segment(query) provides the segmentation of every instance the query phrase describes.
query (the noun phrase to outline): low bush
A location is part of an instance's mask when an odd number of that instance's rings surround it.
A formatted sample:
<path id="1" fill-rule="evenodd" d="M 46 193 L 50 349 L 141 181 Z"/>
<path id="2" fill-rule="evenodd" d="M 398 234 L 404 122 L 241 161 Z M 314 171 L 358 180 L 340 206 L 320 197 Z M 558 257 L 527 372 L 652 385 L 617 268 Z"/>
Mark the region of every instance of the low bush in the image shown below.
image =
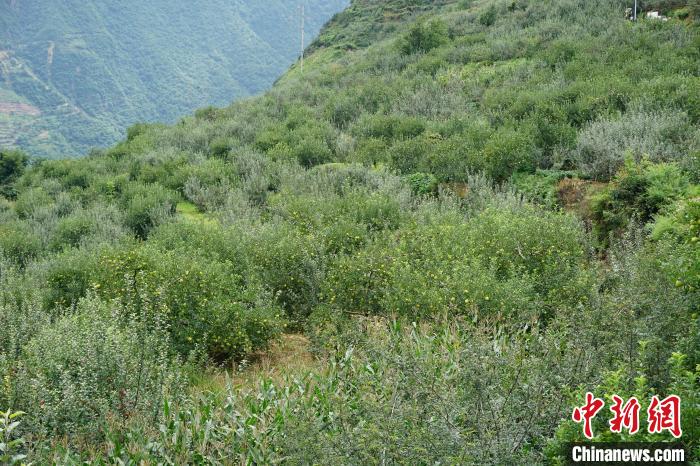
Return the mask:
<path id="1" fill-rule="evenodd" d="M 281 331 L 284 324 L 283 311 L 270 302 L 272 297 L 253 286 L 246 287 L 241 276 L 234 273 L 235 268 L 224 262 L 216 262 L 206 258 L 190 249 L 178 249 L 162 252 L 152 247 L 136 247 L 106 252 L 100 258 L 100 269 L 92 278 L 98 294 L 109 299 L 131 299 L 142 294 L 152 302 L 157 303 L 167 309 L 167 323 L 171 333 L 172 347 L 184 357 L 199 349 L 215 360 L 221 361 L 233 358 L 240 358 L 253 351 L 263 348 Z"/>
<path id="2" fill-rule="evenodd" d="M 573 218 L 559 214 L 531 216 L 526 208 L 522 212 L 508 213 L 489 208 L 465 224 L 441 224 L 401 230 L 397 244 L 378 242 L 350 256 L 341 257 L 330 263 L 322 294 L 324 304 L 342 314 L 393 315 L 416 317 L 435 317 L 448 310 L 452 314 L 523 323 L 550 316 L 567 303 L 587 301 L 591 277 L 580 269 L 586 260 L 586 241 Z"/>
<path id="3" fill-rule="evenodd" d="M 98 256 L 100 252 L 100 247 L 87 249 L 69 249 L 52 257 L 40 265 L 40 276 L 45 285 L 43 292 L 45 309 L 54 310 L 65 308 L 74 308 L 79 300 L 85 296 L 95 278 L 98 267 Z"/>
<path id="4" fill-rule="evenodd" d="M 625 166 L 606 189 L 594 197 L 591 205 L 592 215 L 598 237 L 602 244 L 607 246 L 610 234 L 619 235 L 627 226 L 632 218 L 643 224 L 648 222 L 665 208 L 686 195 L 690 187 L 689 179 L 676 164 L 652 164 L 647 161 L 637 163 L 629 159 Z"/>
<path id="5" fill-rule="evenodd" d="M 283 307 L 293 324 L 299 325 L 310 312 L 317 300 L 323 269 L 323 262 L 320 256 L 319 245 L 314 238 L 302 236 L 286 226 L 273 224 L 265 227 L 256 232 L 256 238 L 249 243 L 251 256 L 252 271 L 263 286 L 271 290 L 277 303 Z"/>
<path id="6" fill-rule="evenodd" d="M 535 174 L 525 173 L 515 173 L 509 182 L 527 197 L 529 201 L 545 208 L 554 210 L 560 207 L 559 202 L 558 183 L 567 178 L 573 177 L 573 173 L 550 170 L 537 170 Z"/>
<path id="7" fill-rule="evenodd" d="M 498 15 L 498 11 L 496 7 L 492 4 L 484 11 L 483 11 L 479 17 L 479 22 L 482 26 L 489 27 L 494 25 L 497 19 Z"/>
<path id="8" fill-rule="evenodd" d="M 124 142 L 78 160 L 34 161 L 22 170 L 13 164 L 9 194 L 0 199 L 0 411 L 27 410 L 17 433 L 26 440 L 27 462 L 37 464 L 540 464 L 558 460 L 546 445 L 581 438 L 568 420 L 582 390 L 594 390 L 598 396 L 677 392 L 691 400 L 682 416 L 694 418 L 700 357 L 698 187 L 700 36 L 688 7 L 675 11 L 668 21 L 626 21 L 621 1 L 523 0 L 358 0 L 331 22 L 311 48 L 303 74 L 296 65 L 264 96 L 240 101 L 225 109 L 203 109 L 173 125 L 135 125 Z M 303 331 L 306 335 L 282 336 L 300 343 L 300 351 L 279 360 L 265 347 L 284 331 Z M 692 424 L 686 441 L 697 446 Z M 304 367 L 283 367 L 288 357 Z"/>
<path id="9" fill-rule="evenodd" d="M 616 119 L 602 119 L 590 124 L 580 133 L 574 159 L 578 167 L 587 176 L 604 181 L 610 180 L 624 164 L 625 159 L 631 155 L 638 162 L 645 156 L 654 163 L 679 161 L 684 154 L 684 142 L 692 132 L 690 128 L 688 116 L 684 112 L 668 111 L 653 113 L 638 110 L 626 113 Z"/>
<path id="10" fill-rule="evenodd" d="M 67 436 L 69 442 L 80 442 L 84 437 L 93 441 L 100 438 L 108 419 L 127 420 L 132 416 L 145 413 L 157 417 L 164 393 L 177 394 L 178 375 L 169 353 L 166 310 L 149 306 L 149 302 L 131 303 L 126 306 L 105 304 L 93 298 L 81 301 L 73 315 L 62 318 L 54 325 L 37 332 L 24 348 L 22 362 L 13 378 L 13 398 L 17 407 L 31 414 L 24 419 L 33 439 L 56 435 Z"/>
<path id="11" fill-rule="evenodd" d="M 391 167 L 395 169 L 402 174 L 409 174 L 418 171 L 422 168 L 423 161 L 428 158 L 432 148 L 430 141 L 421 137 L 397 141 L 389 151 L 389 156 Z"/>
<path id="12" fill-rule="evenodd" d="M 29 159 L 26 155 L 18 151 L 8 151 L 4 150 L 0 152 L 0 195 L 5 197 L 12 198 L 14 197 L 16 193 L 13 184 L 22 174 L 28 164 Z"/>
<path id="13" fill-rule="evenodd" d="M 62 219 L 57 223 L 51 243 L 50 248 L 57 251 L 67 248 L 78 247 L 82 239 L 92 233 L 96 228 L 91 219 L 84 215 L 74 215 Z"/>
<path id="14" fill-rule="evenodd" d="M 211 394 L 179 404 L 166 403 L 160 435 L 152 436 L 135 429 L 124 435 L 112 435 L 119 443 L 113 442 L 104 460 L 127 462 L 136 458 L 153 463 L 176 457 L 186 462 L 196 455 L 205 461 L 273 463 L 282 459 L 295 464 L 344 464 L 350 459 L 367 464 L 385 460 L 388 464 L 453 463 L 488 463 L 497 461 L 515 464 L 540 464 L 545 459 L 539 450 L 558 423 L 565 405 L 550 394 L 559 392 L 568 383 L 578 384 L 591 370 L 588 365 L 595 356 L 579 347 L 561 353 L 571 335 L 564 328 L 528 340 L 494 339 L 470 330 L 468 323 L 422 326 L 401 320 L 394 322 L 360 322 L 349 327 L 337 348 L 330 355 L 328 369 L 276 383 L 265 379 L 251 392 L 227 390 L 224 404 Z M 547 369 L 551 363 L 558 368 L 556 375 Z M 185 444 L 172 440 L 183 437 L 189 440 Z M 523 410 L 536 415 L 521 416 Z M 480 422 L 486 416 L 491 422 Z"/>
<path id="15" fill-rule="evenodd" d="M 226 263 L 231 274 L 244 277 L 249 266 L 246 248 L 246 233 L 237 227 L 225 227 L 217 222 L 188 222 L 180 221 L 165 223 L 155 228 L 149 237 L 149 243 L 155 246 L 159 251 L 175 251 L 183 255 L 199 255 L 214 262 Z"/>
<path id="16" fill-rule="evenodd" d="M 383 139 L 375 138 L 366 138 L 359 141 L 353 152 L 350 156 L 348 161 L 364 164 L 362 165 L 373 166 L 386 162 L 388 159 L 388 152 L 389 146 Z"/>
<path id="17" fill-rule="evenodd" d="M 531 134 L 523 130 L 517 130 L 513 128 L 504 127 L 496 130 L 486 143 L 482 151 L 479 169 L 483 171 L 497 181 L 504 181 L 515 172 L 533 172 L 538 165 L 540 154 Z"/>
<path id="18" fill-rule="evenodd" d="M 628 368 L 622 367 L 618 370 L 606 373 L 600 385 L 591 389 L 608 407 L 613 405 L 613 395 L 621 397 L 625 402 L 633 396 L 640 402 L 639 431 L 633 438 L 623 427 L 621 434 L 610 432 L 611 409 L 604 409 L 592 422 L 594 442 L 622 443 L 631 441 L 638 442 L 673 442 L 677 440 L 669 433 L 649 433 L 647 426 L 648 422 L 646 413 L 653 395 L 663 400 L 668 393 L 681 398 L 680 417 L 685 449 L 688 455 L 695 457 L 700 456 L 700 427 L 696 421 L 700 413 L 698 402 L 700 372 L 697 368 L 688 370 L 685 364 L 686 355 L 675 353 L 668 362 L 671 372 L 669 386 L 657 391 L 648 384 L 648 375 L 642 370 L 630 372 Z M 546 449 L 547 458 L 554 464 L 562 464 L 569 455 L 570 443 L 590 441 L 583 436 L 581 427 L 569 419 L 561 423 Z M 571 397 L 571 406 L 581 405 L 585 393 L 577 392 L 575 397 Z"/>
<path id="19" fill-rule="evenodd" d="M 180 196 L 158 184 L 148 185 L 134 182 L 126 185 L 122 193 L 121 204 L 126 214 L 125 222 L 134 232 L 138 237 L 145 239 L 151 229 L 175 213 L 175 209 Z"/>
<path id="20" fill-rule="evenodd" d="M 41 209 L 51 206 L 54 202 L 54 200 L 50 194 L 42 187 L 34 187 L 30 189 L 24 190 L 18 195 L 15 204 L 15 210 L 21 218 L 27 218 Z"/>
<path id="21" fill-rule="evenodd" d="M 401 51 L 406 55 L 421 52 L 427 52 L 440 46 L 447 42 L 449 38 L 447 27 L 444 22 L 438 19 L 428 21 L 420 21 L 413 24 L 408 32 L 401 41 L 399 46 Z"/>
<path id="22" fill-rule="evenodd" d="M 11 222 L 0 223 L 0 255 L 20 266 L 23 267 L 38 256 L 42 252 L 43 248 L 41 237 L 35 233 L 27 223 L 19 221 L 9 221 Z"/>
<path id="23" fill-rule="evenodd" d="M 387 141 L 414 138 L 422 134 L 425 130 L 425 124 L 420 118 L 394 115 L 374 114 L 371 115 L 365 114 L 356 123 L 352 129 L 353 134 L 367 138 L 379 138 Z"/>
<path id="24" fill-rule="evenodd" d="M 290 149 L 290 153 L 303 167 L 311 167 L 330 162 L 332 159 L 332 152 L 325 141 L 321 139 L 313 137 L 309 138 L 304 137 L 297 144 Z"/>
<path id="25" fill-rule="evenodd" d="M 438 180 L 434 175 L 427 173 L 413 173 L 406 178 L 414 194 L 421 195 L 433 194 L 437 192 L 438 188 Z"/>
<path id="26" fill-rule="evenodd" d="M 390 230 L 398 228 L 401 224 L 404 217 L 402 210 L 402 206 L 398 197 L 399 193 L 379 193 L 370 193 L 372 194 L 357 193 L 347 196 L 346 202 L 350 205 L 350 214 L 355 222 L 365 225 L 368 230 L 373 231 Z"/>
<path id="27" fill-rule="evenodd" d="M 25 345 L 37 334 L 52 324 L 51 315 L 45 311 L 41 298 L 41 292 L 33 287 L 27 286 L 35 282 L 31 278 L 12 265 L 0 259 L 0 378 L 3 382 L 0 386 L 0 406 L 14 406 L 14 376 Z"/>
<path id="28" fill-rule="evenodd" d="M 700 242 L 700 202 L 697 196 L 678 201 L 673 207 L 668 209 L 667 215 L 657 217 L 652 230 L 652 237 L 672 260 L 668 260 L 669 271 L 677 287 L 682 288 L 692 294 L 697 294 L 700 290 Z"/>
<path id="29" fill-rule="evenodd" d="M 351 253 L 363 247 L 369 239 L 370 235 L 365 225 L 355 222 L 347 220 L 342 220 L 325 227 L 319 234 L 322 239 L 326 254 L 346 254 Z"/>

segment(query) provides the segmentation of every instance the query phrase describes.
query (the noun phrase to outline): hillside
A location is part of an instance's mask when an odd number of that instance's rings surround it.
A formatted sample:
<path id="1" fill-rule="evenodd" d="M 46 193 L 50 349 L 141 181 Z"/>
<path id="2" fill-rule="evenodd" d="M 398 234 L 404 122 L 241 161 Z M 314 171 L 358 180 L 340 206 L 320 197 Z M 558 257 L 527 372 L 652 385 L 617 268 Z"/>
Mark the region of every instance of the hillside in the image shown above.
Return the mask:
<path id="1" fill-rule="evenodd" d="M 120 143 L 77 160 L 29 160 L 20 152 L 0 151 L 0 410 L 14 413 L 11 452 L 38 464 L 565 464 L 570 442 L 586 440 L 582 426 L 571 418 L 589 391 L 606 403 L 592 424 L 595 441 L 675 441 L 674 431 L 652 432 L 646 415 L 654 397 L 680 396 L 680 437 L 692 464 L 700 460 L 700 9 L 697 0 L 645 2 L 636 23 L 624 18 L 628 2 L 604 0 L 356 0 L 327 24 L 309 47 L 303 70 L 297 62 L 264 94 L 221 108 L 206 106 L 172 125 L 134 124 Z M 640 431 L 610 431 L 614 395 L 641 402 Z M 644 15 L 655 7 L 667 20 Z"/>
<path id="2" fill-rule="evenodd" d="M 245 0 L 231 1 L 123 2 L 118 5 L 99 2 L 7 0 L 0 3 L 0 147 L 17 146 L 37 156 L 60 157 L 84 155 L 90 148 L 110 146 L 123 137 L 125 128 L 138 121 L 172 122 L 178 117 L 206 104 L 225 105 L 236 99 L 256 94 L 268 88 L 299 54 L 300 2 L 280 0 L 260 2 Z M 346 5 L 346 0 L 320 1 L 307 1 L 307 34 L 311 39 L 330 17 Z"/>

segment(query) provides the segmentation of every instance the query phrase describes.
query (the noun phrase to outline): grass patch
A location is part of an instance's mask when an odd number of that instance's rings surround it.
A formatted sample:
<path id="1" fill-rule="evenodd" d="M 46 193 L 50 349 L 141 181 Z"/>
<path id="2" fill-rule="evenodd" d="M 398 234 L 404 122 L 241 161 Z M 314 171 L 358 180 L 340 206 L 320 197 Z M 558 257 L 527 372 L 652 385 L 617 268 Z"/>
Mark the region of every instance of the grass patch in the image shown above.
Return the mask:
<path id="1" fill-rule="evenodd" d="M 176 207 L 176 212 L 180 218 L 188 221 L 201 223 L 205 223 L 210 224 L 215 223 L 215 220 L 199 210 L 199 208 L 194 204 L 190 202 L 179 202 Z"/>
<path id="2" fill-rule="evenodd" d="M 318 369 L 320 367 L 319 362 L 310 351 L 310 342 L 305 336 L 298 334 L 288 334 L 282 336 L 279 340 L 273 343 L 267 351 L 252 354 L 250 360 L 235 363 L 231 366 L 200 375 L 194 384 L 192 391 L 201 393 L 208 392 L 218 394 L 222 394 L 226 392 L 228 386 L 232 386 L 237 389 L 256 389 L 261 380 L 271 380 L 276 384 L 282 386 L 285 379 L 291 376 L 300 376 Z"/>

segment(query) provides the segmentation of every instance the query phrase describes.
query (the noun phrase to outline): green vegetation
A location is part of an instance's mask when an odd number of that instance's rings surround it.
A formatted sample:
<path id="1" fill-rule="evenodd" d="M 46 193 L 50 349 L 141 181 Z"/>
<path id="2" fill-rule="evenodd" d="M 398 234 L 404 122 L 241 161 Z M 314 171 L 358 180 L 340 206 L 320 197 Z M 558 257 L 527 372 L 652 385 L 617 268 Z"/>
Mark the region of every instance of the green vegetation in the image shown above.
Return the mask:
<path id="1" fill-rule="evenodd" d="M 86 155 L 92 148 L 112 145 L 123 137 L 125 128 L 137 121 L 162 121 L 171 123 L 184 114 L 206 104 L 222 105 L 266 90 L 299 54 L 299 4 L 282 0 L 188 1 L 132 1 L 119 5 L 71 0 L 30 2 L 20 0 L 0 3 L 0 147 L 18 147 L 34 156 L 56 158 Z M 314 36 L 330 17 L 348 4 L 350 0 L 305 0 L 307 33 Z"/>
<path id="2" fill-rule="evenodd" d="M 408 55 L 420 52 L 427 52 L 444 44 L 448 41 L 448 35 L 447 26 L 442 22 L 437 19 L 427 23 L 417 22 L 412 26 L 401 45 L 401 50 L 404 54 Z"/>
<path id="3" fill-rule="evenodd" d="M 19 438 L 14 438 L 14 432 L 19 425 L 18 418 L 25 413 L 19 412 L 12 413 L 8 411 L 6 412 L 0 412 L 0 460 L 5 464 L 13 465 L 18 464 L 27 456 L 23 454 L 14 454 L 23 443 L 23 439 Z"/>
<path id="4" fill-rule="evenodd" d="M 0 194 L 6 198 L 12 198 L 16 195 L 11 185 L 20 177 L 29 161 L 28 157 L 19 151 L 0 151 Z"/>
<path id="5" fill-rule="evenodd" d="M 172 126 L 137 124 L 118 145 L 79 160 L 34 160 L 23 170 L 13 163 L 0 207 L 0 409 L 26 412 L 13 427 L 10 456 L 23 455 L 36 464 L 563 464 L 563 444 L 581 438 L 581 427 L 569 419 L 587 390 L 609 402 L 613 394 L 639 397 L 645 414 L 651 394 L 682 396 L 683 439 L 692 461 L 700 461 L 698 410 L 700 348 L 700 209 L 698 202 L 700 135 L 700 32 L 690 2 L 664 7 L 669 21 L 624 19 L 626 2 L 555 0 L 477 1 L 357 0 L 329 23 L 310 49 L 303 72 L 295 65 L 267 94 L 223 108 L 208 107 Z M 254 370 L 292 336 L 309 346 L 269 376 Z M 596 440 L 672 440 L 670 433 L 614 436 L 607 430 L 608 408 L 595 421 Z"/>
<path id="6" fill-rule="evenodd" d="M 592 214 L 600 239 L 604 243 L 611 233 L 619 233 L 626 228 L 632 219 L 645 224 L 653 220 L 654 216 L 678 200 L 690 198 L 698 194 L 698 185 L 691 186 L 688 175 L 682 172 L 678 165 L 665 163 L 659 164 L 651 164 L 646 160 L 641 163 L 629 161 L 612 181 L 607 188 L 593 198 L 592 203 Z"/>

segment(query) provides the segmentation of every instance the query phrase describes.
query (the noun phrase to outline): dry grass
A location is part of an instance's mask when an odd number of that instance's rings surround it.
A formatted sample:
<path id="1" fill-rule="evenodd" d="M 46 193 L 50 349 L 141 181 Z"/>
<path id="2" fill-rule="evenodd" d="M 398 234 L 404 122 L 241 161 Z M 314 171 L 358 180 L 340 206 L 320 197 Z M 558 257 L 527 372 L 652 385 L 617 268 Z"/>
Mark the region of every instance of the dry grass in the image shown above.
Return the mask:
<path id="1" fill-rule="evenodd" d="M 452 192 L 459 197 L 463 199 L 467 197 L 470 191 L 470 188 L 468 184 L 463 182 L 454 182 L 450 183 L 441 183 L 441 187 L 447 190 Z"/>
<path id="2" fill-rule="evenodd" d="M 310 342 L 305 336 L 298 334 L 287 334 L 271 345 L 267 351 L 253 354 L 250 360 L 222 369 L 216 370 L 204 376 L 200 382 L 196 384 L 196 391 L 208 391 L 216 393 L 224 392 L 229 384 L 238 389 L 255 388 L 261 379 L 269 379 L 276 383 L 282 383 L 286 377 L 308 373 L 319 368 L 319 362 L 310 351 Z"/>
<path id="3" fill-rule="evenodd" d="M 566 211 L 575 213 L 585 220 L 590 220 L 590 202 L 592 197 L 601 191 L 606 187 L 605 183 L 584 180 L 573 178 L 565 178 L 557 184 L 557 192 L 560 203 Z"/>

